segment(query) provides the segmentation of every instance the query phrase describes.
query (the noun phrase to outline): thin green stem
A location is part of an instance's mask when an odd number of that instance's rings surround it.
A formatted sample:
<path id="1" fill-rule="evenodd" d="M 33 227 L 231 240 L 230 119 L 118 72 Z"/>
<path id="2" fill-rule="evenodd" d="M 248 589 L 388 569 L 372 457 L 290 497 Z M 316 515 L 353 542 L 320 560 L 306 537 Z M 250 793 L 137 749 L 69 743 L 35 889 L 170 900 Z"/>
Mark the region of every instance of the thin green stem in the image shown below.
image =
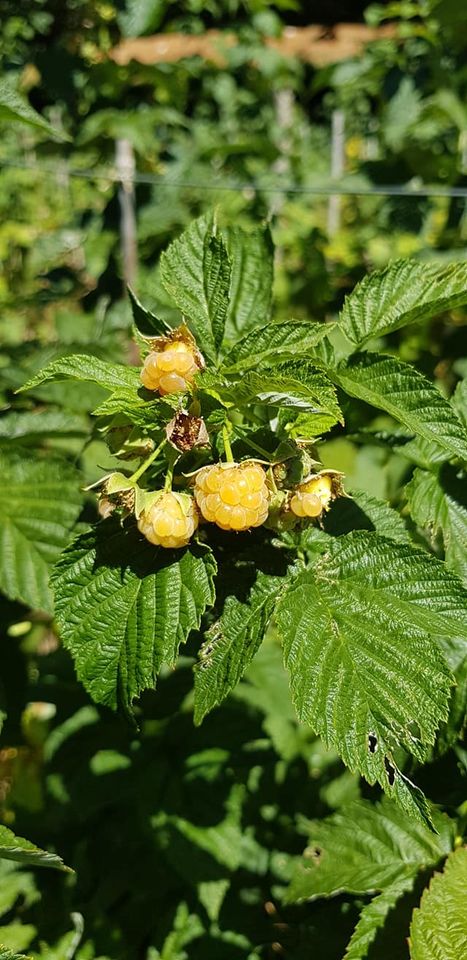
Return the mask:
<path id="1" fill-rule="evenodd" d="M 263 459 L 270 463 L 271 462 L 271 458 L 270 454 L 248 437 L 243 430 L 234 424 L 233 427 L 234 431 L 244 440 L 244 442 L 257 452 Z"/>
<path id="2" fill-rule="evenodd" d="M 168 463 L 164 487 L 164 491 L 169 493 L 172 489 L 174 469 L 180 458 L 180 454 L 179 451 L 171 446 L 169 447 L 166 454 Z"/>
<path id="3" fill-rule="evenodd" d="M 167 438 L 164 439 L 140 466 L 132 475 L 129 479 L 132 482 L 136 483 L 143 474 L 155 460 L 164 447 L 168 443 Z"/>
<path id="4" fill-rule="evenodd" d="M 222 429 L 223 440 L 226 460 L 229 463 L 233 463 L 234 459 L 231 447 L 229 435 L 229 428 L 226 423 Z"/>
<path id="5" fill-rule="evenodd" d="M 164 486 L 164 492 L 169 492 L 172 490 L 173 474 L 174 470 L 175 462 L 169 463 L 166 475 Z"/>

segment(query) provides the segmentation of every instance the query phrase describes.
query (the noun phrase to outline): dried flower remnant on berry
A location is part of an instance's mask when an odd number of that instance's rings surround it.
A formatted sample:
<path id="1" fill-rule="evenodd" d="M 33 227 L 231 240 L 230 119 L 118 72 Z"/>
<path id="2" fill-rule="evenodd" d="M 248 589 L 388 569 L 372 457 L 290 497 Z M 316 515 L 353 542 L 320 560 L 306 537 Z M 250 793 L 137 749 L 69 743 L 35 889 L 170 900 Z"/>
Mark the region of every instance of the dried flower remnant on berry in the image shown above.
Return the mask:
<path id="1" fill-rule="evenodd" d="M 205 447 L 210 445 L 209 435 L 204 421 L 202 417 L 194 416 L 182 410 L 177 412 L 173 419 L 166 425 L 166 435 L 169 442 L 177 449 L 183 453 L 188 452 L 194 448 L 199 447 Z"/>
<path id="2" fill-rule="evenodd" d="M 198 525 L 198 516 L 195 502 L 192 497 L 186 494 L 159 491 L 154 496 L 153 500 L 146 505 L 140 514 L 137 521 L 138 529 L 150 543 L 167 548 L 181 548 L 187 546 Z"/>
<path id="3" fill-rule="evenodd" d="M 195 377 L 204 367 L 204 360 L 197 348 L 196 342 L 186 327 L 183 325 L 168 336 L 158 338 L 151 342 L 151 351 L 145 358 L 140 377 L 143 384 L 148 390 L 156 391 L 162 396 L 175 393 L 186 392 L 193 383 Z"/>
<path id="4" fill-rule="evenodd" d="M 135 501 L 135 491 L 134 486 L 129 478 L 119 472 L 115 472 L 108 475 L 98 482 L 100 489 L 100 493 L 98 503 L 98 512 L 100 517 L 107 519 L 117 509 L 121 515 L 126 516 L 133 512 Z"/>
<path id="5" fill-rule="evenodd" d="M 197 475 L 195 483 L 195 497 L 200 510 L 205 520 L 212 522 L 224 530 L 245 531 L 263 524 L 267 517 L 269 496 L 265 472 L 259 464 L 253 461 L 247 461 L 242 463 L 224 463 L 203 468 Z"/>

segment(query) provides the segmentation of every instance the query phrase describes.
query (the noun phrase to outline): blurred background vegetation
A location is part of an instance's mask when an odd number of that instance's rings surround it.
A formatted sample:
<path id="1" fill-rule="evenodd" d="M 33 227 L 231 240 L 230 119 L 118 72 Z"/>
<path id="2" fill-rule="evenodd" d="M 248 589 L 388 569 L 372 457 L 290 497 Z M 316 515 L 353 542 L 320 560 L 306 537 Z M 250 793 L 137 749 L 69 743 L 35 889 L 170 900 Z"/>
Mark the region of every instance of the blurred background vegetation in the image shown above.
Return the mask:
<path id="1" fill-rule="evenodd" d="M 120 213 L 116 162 L 116 142 L 129 141 L 140 180 L 135 186 L 139 268 L 134 284 L 145 298 L 161 297 L 153 267 L 159 251 L 191 218 L 216 203 L 227 219 L 246 224 L 252 217 L 274 217 L 274 236 L 278 245 L 276 299 L 278 313 L 323 317 L 333 312 L 363 272 L 399 256 L 464 255 L 467 237 L 465 196 L 385 196 L 384 186 L 460 188 L 467 183 L 467 16 L 455 0 L 426 0 L 367 5 L 363 2 L 298 3 L 294 0 L 216 0 L 176 3 L 166 0 L 103 2 L 36 0 L 21 4 L 0 0 L 2 71 L 69 141 L 54 144 L 26 128 L 3 130 L 0 154 L 2 164 L 0 250 L 4 273 L 0 285 L 1 335 L 17 339 L 20 321 L 26 334 L 48 338 L 62 322 L 63 305 L 73 303 L 78 314 L 110 314 L 106 323 L 124 324 L 127 311 L 114 308 L 121 298 Z M 329 190 L 337 169 L 342 187 L 357 193 L 334 201 L 312 191 Z M 167 41 L 144 55 L 141 38 L 161 33 Z M 364 24 L 383 33 L 365 45 L 357 42 Z M 319 40 L 306 34 L 310 24 L 322 24 Z M 199 40 L 193 56 L 186 35 Z M 332 123 L 339 127 L 332 157 Z M 378 188 L 382 194 L 361 195 Z"/>
<path id="2" fill-rule="evenodd" d="M 14 398 L 13 389 L 54 354 L 79 350 L 117 359 L 128 357 L 130 318 L 123 282 L 130 277 L 143 303 L 170 311 L 154 265 L 162 248 L 195 216 L 217 203 L 220 217 L 246 227 L 257 218 L 271 220 L 276 245 L 275 315 L 330 319 L 361 275 L 395 257 L 464 259 L 467 242 L 467 14 L 459 0 L 403 0 L 384 4 L 247 0 L 98 0 L 0 0 L 0 75 L 49 121 L 58 133 L 55 141 L 28 126 L 0 125 L 0 341 L 0 392 L 4 405 L 0 436 L 27 446 L 59 450 L 79 461 L 88 482 L 112 461 L 98 437 L 88 444 L 89 413 L 99 400 L 99 388 L 57 383 L 39 388 L 32 397 Z M 3 819 L 19 833 L 56 848 L 78 871 L 77 878 L 32 873 L 0 860 L 0 939 L 13 949 L 56 960 L 158 960 L 277 956 L 277 939 L 290 960 L 341 958 L 358 911 L 350 898 L 279 912 L 269 898 L 287 878 L 287 856 L 303 849 L 296 816 L 321 816 L 362 793 L 372 795 L 312 734 L 295 722 L 274 642 L 266 645 L 233 698 L 198 730 L 192 728 L 189 693 L 196 636 L 180 668 L 142 701 L 140 737 L 117 718 L 93 706 L 74 680 L 71 662 L 58 645 L 50 618 L 2 598 L 3 702 L 7 715 L 0 754 L 0 797 Z M 385 345 L 430 374 L 448 394 L 465 371 L 465 314 L 459 309 L 432 323 L 393 334 Z M 409 463 L 389 449 L 336 435 L 322 449 L 324 464 L 345 469 L 354 487 L 398 502 Z M 429 787 L 434 801 L 460 803 L 451 779 L 455 763 L 440 761 Z M 22 434 L 18 415 L 52 403 L 42 432 Z M 406 945 L 389 938 L 375 946 L 376 960 L 406 958 Z M 359 420 L 375 430 L 391 428 L 386 419 L 357 404 Z M 331 198 L 336 180 L 344 195 Z M 157 45 L 140 43 L 157 34 Z"/>

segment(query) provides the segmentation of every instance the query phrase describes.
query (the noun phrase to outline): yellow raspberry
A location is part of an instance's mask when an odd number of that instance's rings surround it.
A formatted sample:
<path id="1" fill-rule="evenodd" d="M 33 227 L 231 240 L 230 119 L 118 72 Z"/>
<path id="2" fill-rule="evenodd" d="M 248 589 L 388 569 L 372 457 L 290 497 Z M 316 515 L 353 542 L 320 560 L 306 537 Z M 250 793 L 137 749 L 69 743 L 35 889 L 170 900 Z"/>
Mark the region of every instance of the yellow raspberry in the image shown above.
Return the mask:
<path id="1" fill-rule="evenodd" d="M 228 530 L 243 531 L 262 525 L 268 516 L 268 491 L 265 472 L 258 463 L 246 462 L 241 464 L 229 463 L 205 467 L 198 473 L 195 483 L 195 498 L 202 515 L 207 521 L 216 523 L 221 529 Z"/>
<path id="2" fill-rule="evenodd" d="M 301 518 L 308 517 L 315 517 L 320 516 L 323 510 L 328 510 L 333 496 L 333 482 L 332 475 L 326 474 L 321 474 L 297 486 L 292 496 L 290 503 L 290 508 L 295 515 Z"/>
<path id="3" fill-rule="evenodd" d="M 155 545 L 161 546 L 165 548 L 181 548 L 187 545 L 198 525 L 198 518 L 196 506 L 191 496 L 170 492 L 163 492 L 153 503 L 140 514 L 137 522 L 138 528 L 148 541 Z"/>
<path id="4" fill-rule="evenodd" d="M 172 393 L 186 392 L 200 368 L 195 351 L 189 344 L 182 341 L 169 341 L 160 349 L 151 351 L 145 359 L 140 377 L 142 383 L 149 390 L 158 391 L 161 396 Z"/>

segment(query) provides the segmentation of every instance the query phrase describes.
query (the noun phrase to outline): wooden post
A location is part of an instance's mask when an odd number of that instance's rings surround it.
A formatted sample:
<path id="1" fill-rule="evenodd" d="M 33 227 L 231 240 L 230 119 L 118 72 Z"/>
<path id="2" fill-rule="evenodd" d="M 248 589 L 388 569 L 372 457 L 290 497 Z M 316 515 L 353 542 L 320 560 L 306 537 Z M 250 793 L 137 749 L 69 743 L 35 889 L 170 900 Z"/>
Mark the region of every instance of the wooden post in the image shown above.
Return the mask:
<path id="1" fill-rule="evenodd" d="M 332 113 L 331 124 L 331 179 L 336 180 L 340 179 L 344 171 L 345 161 L 345 118 L 343 110 L 339 109 L 335 109 Z M 341 197 L 337 194 L 332 194 L 329 199 L 328 207 L 327 228 L 328 236 L 333 236 L 340 229 Z"/>
<path id="2" fill-rule="evenodd" d="M 294 94 L 291 88 L 287 87 L 275 92 L 274 101 L 276 120 L 278 131 L 278 145 L 279 154 L 273 165 L 274 174 L 285 180 L 290 174 L 290 152 L 291 146 L 290 139 L 293 117 Z M 273 195 L 270 205 L 270 212 L 272 216 L 277 215 L 280 211 L 285 201 L 285 193 L 279 192 Z"/>
<path id="3" fill-rule="evenodd" d="M 117 139 L 116 144 L 115 158 L 117 174 L 119 182 L 119 199 L 121 215 L 120 222 L 120 238 L 123 278 L 126 285 L 134 286 L 136 280 L 138 263 L 137 256 L 137 236 L 134 181 L 135 161 L 133 147 L 128 139 Z"/>

